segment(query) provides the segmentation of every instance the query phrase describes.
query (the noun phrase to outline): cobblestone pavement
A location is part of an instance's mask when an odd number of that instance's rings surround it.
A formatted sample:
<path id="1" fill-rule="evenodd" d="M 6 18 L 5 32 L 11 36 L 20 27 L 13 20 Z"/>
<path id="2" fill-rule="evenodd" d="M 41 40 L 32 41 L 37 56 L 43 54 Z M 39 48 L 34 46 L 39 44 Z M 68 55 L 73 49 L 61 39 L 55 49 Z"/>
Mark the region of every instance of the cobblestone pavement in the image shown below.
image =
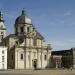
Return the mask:
<path id="1" fill-rule="evenodd" d="M 0 71 L 0 75 L 75 75 L 75 69 L 71 70 L 73 71 L 69 70 L 65 69 L 66 70 L 10 70 L 4 71 Z"/>

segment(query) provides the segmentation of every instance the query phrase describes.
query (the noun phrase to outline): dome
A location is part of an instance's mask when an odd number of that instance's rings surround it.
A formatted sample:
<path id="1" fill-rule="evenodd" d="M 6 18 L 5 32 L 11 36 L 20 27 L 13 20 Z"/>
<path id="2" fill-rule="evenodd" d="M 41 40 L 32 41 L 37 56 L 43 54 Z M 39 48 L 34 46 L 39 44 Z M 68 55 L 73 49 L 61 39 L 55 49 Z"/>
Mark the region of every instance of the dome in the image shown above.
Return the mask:
<path id="1" fill-rule="evenodd" d="M 26 23 L 31 24 L 31 18 L 27 15 L 25 10 L 22 10 L 22 14 L 18 17 L 17 18 L 15 22 L 15 24 L 22 24 Z"/>

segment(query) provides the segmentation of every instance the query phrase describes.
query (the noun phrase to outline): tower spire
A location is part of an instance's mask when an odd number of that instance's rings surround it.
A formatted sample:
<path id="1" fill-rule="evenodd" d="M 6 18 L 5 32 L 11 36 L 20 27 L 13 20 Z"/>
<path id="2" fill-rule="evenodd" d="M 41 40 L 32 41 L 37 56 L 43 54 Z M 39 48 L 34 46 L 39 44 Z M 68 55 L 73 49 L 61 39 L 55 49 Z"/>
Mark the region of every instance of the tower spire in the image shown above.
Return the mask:
<path id="1" fill-rule="evenodd" d="M 3 14 L 1 10 L 0 12 L 0 21 L 4 21 L 3 16 Z"/>

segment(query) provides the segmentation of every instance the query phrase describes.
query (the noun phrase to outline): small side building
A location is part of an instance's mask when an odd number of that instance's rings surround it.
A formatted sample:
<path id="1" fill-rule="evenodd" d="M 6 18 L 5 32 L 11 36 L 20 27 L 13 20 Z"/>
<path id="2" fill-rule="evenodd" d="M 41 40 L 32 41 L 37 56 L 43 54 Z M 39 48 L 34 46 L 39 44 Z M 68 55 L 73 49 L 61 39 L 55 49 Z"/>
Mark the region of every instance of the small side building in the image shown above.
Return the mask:
<path id="1" fill-rule="evenodd" d="M 75 54 L 75 49 L 73 48 L 66 50 L 54 51 L 51 52 L 51 57 L 53 57 L 57 56 L 57 57 L 61 56 L 62 57 L 60 62 L 61 64 L 61 68 L 64 68 L 62 67 L 67 68 L 73 67 L 74 69 L 75 67 L 74 68 L 75 62 L 75 57 L 74 52 Z M 55 65 L 57 63 L 56 61 Z M 51 59 L 53 60 L 53 58 Z M 53 63 L 53 61 L 51 62 Z M 58 66 L 58 68 L 59 68 L 59 67 Z"/>
<path id="2" fill-rule="evenodd" d="M 62 66 L 62 56 L 60 55 L 53 55 L 52 58 L 51 62 L 52 60 L 52 67 L 55 68 L 61 68 Z"/>

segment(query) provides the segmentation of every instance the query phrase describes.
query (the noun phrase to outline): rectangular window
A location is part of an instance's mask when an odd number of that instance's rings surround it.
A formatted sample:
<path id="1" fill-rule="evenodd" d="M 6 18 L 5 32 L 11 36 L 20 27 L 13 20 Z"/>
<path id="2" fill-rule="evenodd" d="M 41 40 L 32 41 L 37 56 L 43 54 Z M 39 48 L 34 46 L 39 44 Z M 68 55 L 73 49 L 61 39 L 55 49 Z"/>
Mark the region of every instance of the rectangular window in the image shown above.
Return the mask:
<path id="1" fill-rule="evenodd" d="M 2 54 L 4 54 L 4 51 L 2 51 Z"/>
<path id="2" fill-rule="evenodd" d="M 3 34 L 3 32 L 0 33 Z"/>
<path id="3" fill-rule="evenodd" d="M 13 55 L 11 55 L 12 61 L 13 59 Z"/>
<path id="4" fill-rule="evenodd" d="M 36 46 L 37 44 L 37 39 L 34 38 L 33 41 L 33 46 Z"/>
<path id="5" fill-rule="evenodd" d="M 4 56 L 2 56 L 2 62 L 4 62 Z"/>
<path id="6" fill-rule="evenodd" d="M 3 39 L 3 35 L 1 35 L 1 41 Z"/>
<path id="7" fill-rule="evenodd" d="M 23 32 L 24 32 L 24 27 L 20 27 L 20 31 Z"/>
<path id="8" fill-rule="evenodd" d="M 28 28 L 27 26 L 27 32 L 31 31 L 30 30 L 29 26 Z"/>
<path id="9" fill-rule="evenodd" d="M 47 55 L 44 55 L 44 60 L 47 60 Z"/>
<path id="10" fill-rule="evenodd" d="M 20 58 L 21 58 L 22 61 L 23 59 L 23 55 L 22 53 Z"/>

